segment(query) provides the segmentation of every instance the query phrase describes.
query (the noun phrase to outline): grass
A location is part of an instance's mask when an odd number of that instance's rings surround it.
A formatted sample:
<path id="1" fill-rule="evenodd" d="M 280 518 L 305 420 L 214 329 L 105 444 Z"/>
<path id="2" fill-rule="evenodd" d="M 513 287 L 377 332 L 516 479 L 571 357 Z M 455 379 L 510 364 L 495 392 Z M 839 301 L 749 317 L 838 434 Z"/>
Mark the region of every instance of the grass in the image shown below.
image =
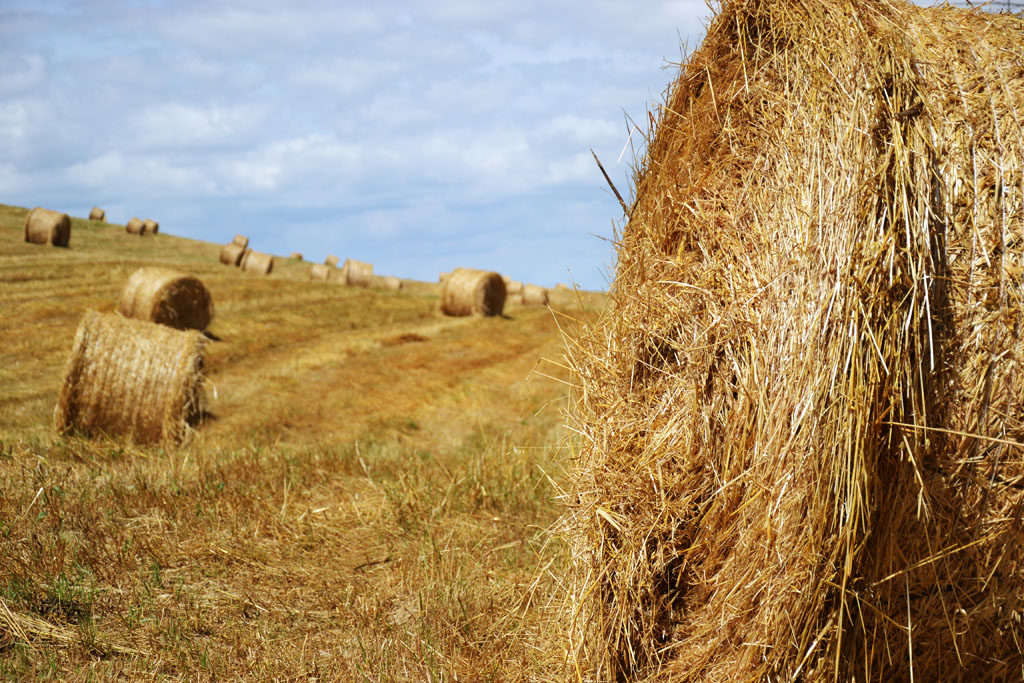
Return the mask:
<path id="1" fill-rule="evenodd" d="M 437 285 L 409 282 L 401 292 L 356 289 L 308 280 L 308 264 L 279 258 L 269 278 L 246 274 L 217 263 L 220 246 L 167 235 L 132 237 L 117 226 L 74 219 L 70 249 L 45 248 L 21 242 L 25 209 L 0 205 L 0 299 L 6 303 L 0 329 L 0 679 L 26 680 L 275 679 L 382 681 L 501 681 L 559 679 L 557 648 L 548 647 L 547 606 L 558 592 L 564 552 L 544 534 L 559 512 L 552 498 L 566 457 L 561 412 L 568 378 L 561 366 L 541 359 L 560 359 L 562 342 L 555 318 L 547 309 L 510 307 L 502 319 L 454 319 L 437 313 Z M 201 277 L 213 294 L 216 310 L 206 361 L 211 417 L 187 445 L 166 448 L 52 435 L 51 414 L 74 332 L 85 309 L 113 310 L 121 287 L 136 267 L 149 264 L 177 267 Z M 558 294 L 552 304 L 566 319 L 601 307 L 602 297 Z"/>

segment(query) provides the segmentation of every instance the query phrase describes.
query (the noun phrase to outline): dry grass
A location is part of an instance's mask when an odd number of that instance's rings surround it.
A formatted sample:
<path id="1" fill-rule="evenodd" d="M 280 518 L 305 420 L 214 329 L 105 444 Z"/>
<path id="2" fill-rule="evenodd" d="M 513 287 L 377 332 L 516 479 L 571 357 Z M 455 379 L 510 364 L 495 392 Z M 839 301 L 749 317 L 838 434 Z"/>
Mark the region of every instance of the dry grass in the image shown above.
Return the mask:
<path id="1" fill-rule="evenodd" d="M 539 360 L 562 356 L 559 331 L 547 310 L 522 310 L 511 318 L 453 319 L 438 314 L 436 284 L 407 282 L 400 292 L 310 283 L 307 263 L 281 258 L 267 277 L 243 277 L 216 262 L 221 246 L 162 235 L 156 240 L 132 240 L 108 226 L 73 219 L 75 240 L 70 250 L 40 250 L 20 241 L 26 211 L 0 205 L 0 296 L 7 314 L 0 322 L 0 495 L 0 679 L 248 680 L 481 681 L 560 680 L 559 650 L 545 610 L 557 590 L 565 559 L 542 531 L 558 517 L 550 477 L 559 478 L 564 459 L 561 410 L 567 371 Z M 205 353 L 209 416 L 189 442 L 177 447 L 142 447 L 114 441 L 54 437 L 50 427 L 62 370 L 79 320 L 86 309 L 113 310 L 125 278 L 141 266 L 173 267 L 201 277 L 218 305 Z"/>

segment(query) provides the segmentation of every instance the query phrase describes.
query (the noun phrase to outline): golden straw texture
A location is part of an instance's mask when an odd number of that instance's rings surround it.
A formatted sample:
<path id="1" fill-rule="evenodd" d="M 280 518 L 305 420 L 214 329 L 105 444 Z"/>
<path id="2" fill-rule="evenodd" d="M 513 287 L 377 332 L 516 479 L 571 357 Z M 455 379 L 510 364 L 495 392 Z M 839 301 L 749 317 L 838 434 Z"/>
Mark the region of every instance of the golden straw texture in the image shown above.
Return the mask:
<path id="1" fill-rule="evenodd" d="M 340 260 L 337 256 L 333 255 L 328 255 L 325 260 L 324 264 L 332 267 L 336 267 Z"/>
<path id="2" fill-rule="evenodd" d="M 455 268 L 444 282 L 441 294 L 441 309 L 444 314 L 454 316 L 465 316 L 474 315 L 493 316 L 502 314 L 506 296 L 505 286 L 500 274 L 495 272 L 464 268 Z"/>
<path id="3" fill-rule="evenodd" d="M 159 231 L 159 223 L 151 219 L 145 219 L 143 222 L 143 234 L 157 234 Z"/>
<path id="4" fill-rule="evenodd" d="M 252 272 L 264 275 L 268 275 L 272 272 L 275 258 L 271 255 L 250 250 L 246 250 L 241 260 L 240 265 L 241 269 L 246 272 Z"/>
<path id="5" fill-rule="evenodd" d="M 232 243 L 241 247 L 244 249 L 248 248 L 249 241 L 248 237 L 240 234 L 236 234 L 233 239 Z"/>
<path id="6" fill-rule="evenodd" d="M 136 217 L 132 217 L 126 225 L 126 233 L 140 235 L 144 234 L 144 222 L 140 219 Z"/>
<path id="7" fill-rule="evenodd" d="M 227 265 L 239 266 L 247 250 L 245 247 L 240 245 L 236 242 L 232 242 L 223 246 L 220 255 L 220 262 Z"/>
<path id="8" fill-rule="evenodd" d="M 205 330 L 213 316 L 213 303 L 209 291 L 198 278 L 169 269 L 156 267 L 144 267 L 135 271 L 126 284 L 119 302 L 119 311 L 124 316 L 166 325 L 175 328 Z"/>
<path id="9" fill-rule="evenodd" d="M 105 212 L 103 209 L 94 206 L 91 210 L 89 216 L 90 220 L 105 222 Z"/>
<path id="10" fill-rule="evenodd" d="M 528 284 L 521 287 L 521 303 L 524 305 L 538 305 L 543 306 L 548 304 L 549 299 L 547 290 L 539 285 Z"/>
<path id="11" fill-rule="evenodd" d="M 330 279 L 332 273 L 335 269 L 331 266 L 324 264 L 312 264 L 310 270 L 310 279 L 326 281 Z"/>
<path id="12" fill-rule="evenodd" d="M 1024 679 L 1024 529 L 1024 370 L 1024 291 L 1021 280 L 1024 263 L 1024 22 L 1020 17 L 944 7 L 924 8 L 888 0 L 740 0 L 723 4 L 702 45 L 683 66 L 656 118 L 620 241 L 608 312 L 573 343 L 570 355 L 579 382 L 570 410 L 580 439 L 563 527 L 574 557 L 566 626 L 573 668 L 590 681 L 999 681 Z"/>
<path id="13" fill-rule="evenodd" d="M 55 410 L 54 422 L 56 431 L 126 437 L 140 443 L 177 442 L 184 438 L 200 417 L 202 410 L 202 352 L 205 340 L 197 331 L 180 331 L 156 324 L 124 318 L 119 315 L 90 311 L 85 314 L 76 334 Z"/>
<path id="14" fill-rule="evenodd" d="M 69 244 L 71 228 L 70 218 L 67 214 L 37 207 L 30 211 L 26 219 L 24 235 L 25 241 L 31 243 L 67 247 Z"/>
<path id="15" fill-rule="evenodd" d="M 373 276 L 373 268 L 372 264 L 362 262 L 351 259 L 346 259 L 341 270 L 342 274 L 342 282 L 349 286 L 369 287 Z"/>

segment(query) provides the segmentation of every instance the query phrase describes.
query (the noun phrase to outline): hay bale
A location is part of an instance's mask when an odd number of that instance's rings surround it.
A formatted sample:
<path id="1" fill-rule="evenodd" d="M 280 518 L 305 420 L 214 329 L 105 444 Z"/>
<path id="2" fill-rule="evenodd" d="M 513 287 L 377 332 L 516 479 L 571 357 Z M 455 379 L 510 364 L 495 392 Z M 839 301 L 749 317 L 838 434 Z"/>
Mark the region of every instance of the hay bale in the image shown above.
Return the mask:
<path id="1" fill-rule="evenodd" d="M 296 260 L 302 261 L 303 260 L 303 256 L 301 253 L 297 252 L 293 252 L 290 254 L 290 258 Z"/>
<path id="2" fill-rule="evenodd" d="M 450 275 L 450 273 L 448 272 L 441 272 L 438 278 L 438 282 L 442 284 L 446 282 Z"/>
<path id="3" fill-rule="evenodd" d="M 325 264 L 312 264 L 310 271 L 310 279 L 317 280 L 328 281 L 331 277 L 332 271 L 336 271 L 334 268 Z"/>
<path id="4" fill-rule="evenodd" d="M 506 280 L 506 290 L 509 295 L 520 294 L 523 289 L 523 283 L 519 281 Z"/>
<path id="5" fill-rule="evenodd" d="M 669 91 L 636 176 L 606 312 L 570 349 L 579 387 L 570 405 L 578 440 L 564 524 L 574 559 L 565 634 L 581 679 L 619 681 L 800 681 L 1019 680 L 1024 670 L 1024 541 L 1019 514 L 1024 507 L 1024 336 L 1021 331 L 1024 212 L 1024 74 L 1022 17 L 883 0 L 727 0 Z"/>
<path id="6" fill-rule="evenodd" d="M 464 268 L 455 268 L 444 283 L 441 294 L 441 311 L 447 315 L 458 316 L 478 315 L 489 316 L 502 315 L 506 296 L 505 286 L 500 274 L 495 272 Z"/>
<path id="7" fill-rule="evenodd" d="M 205 339 L 197 330 L 179 331 L 157 324 L 124 318 L 119 315 L 89 311 L 84 316 L 76 334 L 54 413 L 54 427 L 60 433 L 77 432 L 89 435 L 122 436 L 140 443 L 177 442 L 185 437 L 201 416 L 203 407 L 202 376 L 202 353 Z"/>
<path id="8" fill-rule="evenodd" d="M 221 263 L 234 266 L 239 266 L 245 254 L 248 250 L 234 241 L 223 246 L 219 257 Z"/>
<path id="9" fill-rule="evenodd" d="M 247 236 L 236 234 L 233 239 L 232 243 L 237 245 L 243 248 L 243 249 L 248 248 L 249 240 Z"/>
<path id="10" fill-rule="evenodd" d="M 399 278 L 392 276 L 376 276 L 376 275 L 371 278 L 370 286 L 376 288 L 384 289 L 392 291 L 397 291 L 402 289 L 404 283 Z"/>
<path id="11" fill-rule="evenodd" d="M 371 283 L 373 276 L 373 265 L 368 263 L 358 261 L 351 259 L 346 259 L 342 268 L 342 282 L 349 286 L 355 286 L 368 287 Z"/>
<path id="12" fill-rule="evenodd" d="M 155 267 L 144 267 L 135 271 L 126 284 L 119 302 L 119 311 L 124 316 L 161 324 L 180 329 L 205 330 L 213 316 L 213 303 L 209 291 L 198 278 L 165 268 Z"/>
<path id="13" fill-rule="evenodd" d="M 140 235 L 144 234 L 144 222 L 140 219 L 136 217 L 132 217 L 126 225 L 126 232 L 130 234 Z"/>
<path id="14" fill-rule="evenodd" d="M 340 260 L 337 256 L 333 255 L 328 255 L 325 260 L 325 264 L 332 267 L 337 267 Z"/>
<path id="15" fill-rule="evenodd" d="M 273 271 L 274 259 L 272 255 L 251 250 L 247 250 L 241 259 L 240 266 L 243 272 L 252 272 L 264 275 L 268 275 Z"/>
<path id="16" fill-rule="evenodd" d="M 143 222 L 143 234 L 157 234 L 159 231 L 159 223 L 151 219 L 146 218 Z"/>
<path id="17" fill-rule="evenodd" d="M 68 214 L 37 207 L 30 211 L 26 219 L 24 233 L 24 239 L 28 243 L 67 247 L 69 245 L 71 226 L 70 218 Z"/>
<path id="18" fill-rule="evenodd" d="M 534 306 L 547 306 L 549 301 L 548 291 L 539 285 L 528 284 L 522 287 L 520 301 L 523 305 Z"/>
<path id="19" fill-rule="evenodd" d="M 91 210 L 89 216 L 89 220 L 105 222 L 105 212 L 103 209 L 94 206 Z"/>

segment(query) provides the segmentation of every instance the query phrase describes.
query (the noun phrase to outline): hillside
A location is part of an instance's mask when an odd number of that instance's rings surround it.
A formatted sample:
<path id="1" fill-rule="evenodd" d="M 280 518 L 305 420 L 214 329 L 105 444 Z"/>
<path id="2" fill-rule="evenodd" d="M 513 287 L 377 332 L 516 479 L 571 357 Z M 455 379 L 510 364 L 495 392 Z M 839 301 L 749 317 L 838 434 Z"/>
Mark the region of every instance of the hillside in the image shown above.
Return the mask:
<path id="1" fill-rule="evenodd" d="M 279 257 L 270 277 L 247 274 L 218 263 L 219 245 L 166 235 L 128 236 L 122 226 L 73 219 L 70 249 L 43 247 L 22 242 L 25 209 L 0 205 L 0 667 L 0 678 L 212 678 L 352 680 L 536 680 L 552 665 L 537 639 L 543 637 L 544 605 L 557 588 L 561 551 L 545 543 L 544 529 L 559 515 L 553 497 L 567 445 L 561 423 L 568 378 L 560 364 L 563 329 L 571 332 L 575 316 L 596 314 L 603 297 L 559 292 L 548 309 L 510 306 L 502 319 L 450 318 L 439 314 L 437 285 L 407 281 L 399 293 L 308 280 L 308 264 Z M 189 443 L 165 449 L 52 434 L 52 412 L 73 335 L 84 310 L 114 310 L 123 283 L 136 268 L 150 263 L 175 267 L 201 277 L 213 295 L 216 311 L 205 361 L 210 415 Z"/>

